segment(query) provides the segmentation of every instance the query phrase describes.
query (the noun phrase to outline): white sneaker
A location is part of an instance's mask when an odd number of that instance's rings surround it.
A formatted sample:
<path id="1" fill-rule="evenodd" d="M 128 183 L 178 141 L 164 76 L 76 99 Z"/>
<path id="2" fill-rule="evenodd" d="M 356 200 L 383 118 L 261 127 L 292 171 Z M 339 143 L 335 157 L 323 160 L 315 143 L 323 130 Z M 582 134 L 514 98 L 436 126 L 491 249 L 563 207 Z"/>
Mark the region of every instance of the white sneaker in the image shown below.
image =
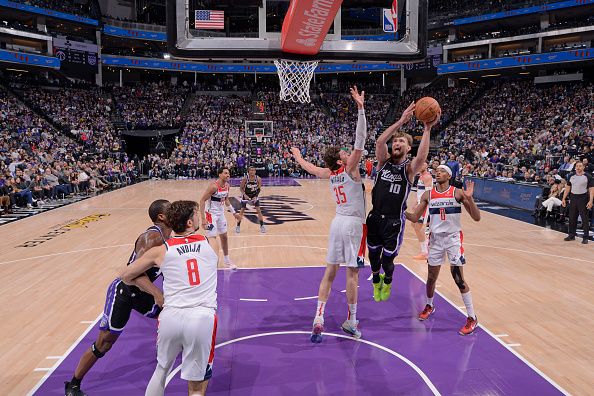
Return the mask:
<path id="1" fill-rule="evenodd" d="M 266 229 L 264 225 L 261 225 L 260 228 L 260 232 L 262 233 L 266 233 Z"/>
<path id="2" fill-rule="evenodd" d="M 238 235 L 240 232 L 240 226 L 238 226 L 240 225 L 236 226 L 235 231 Z"/>
<path id="3" fill-rule="evenodd" d="M 31 210 L 32 206 L 31 204 L 27 204 L 26 206 L 29 210 L 30 208 Z"/>
<path id="4" fill-rule="evenodd" d="M 237 270 L 237 266 L 229 259 L 230 260 L 224 260 L 224 265 L 228 268 L 232 270 Z"/>

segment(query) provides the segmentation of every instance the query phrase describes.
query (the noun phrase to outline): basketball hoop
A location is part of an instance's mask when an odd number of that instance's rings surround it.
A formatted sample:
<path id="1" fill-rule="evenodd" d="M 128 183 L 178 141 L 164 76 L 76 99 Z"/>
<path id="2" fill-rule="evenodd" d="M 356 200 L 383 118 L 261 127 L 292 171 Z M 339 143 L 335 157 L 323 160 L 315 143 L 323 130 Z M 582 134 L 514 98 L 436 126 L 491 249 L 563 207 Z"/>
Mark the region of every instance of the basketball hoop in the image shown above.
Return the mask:
<path id="1" fill-rule="evenodd" d="M 261 133 L 257 133 L 255 134 L 256 140 L 257 143 L 262 143 L 263 139 L 263 134 Z"/>
<path id="2" fill-rule="evenodd" d="M 280 95 L 281 100 L 288 101 L 292 101 L 298 103 L 309 103 L 310 99 L 309 90 L 314 71 L 318 65 L 318 61 L 295 61 L 279 59 L 274 61 L 279 77 L 281 90 Z"/>

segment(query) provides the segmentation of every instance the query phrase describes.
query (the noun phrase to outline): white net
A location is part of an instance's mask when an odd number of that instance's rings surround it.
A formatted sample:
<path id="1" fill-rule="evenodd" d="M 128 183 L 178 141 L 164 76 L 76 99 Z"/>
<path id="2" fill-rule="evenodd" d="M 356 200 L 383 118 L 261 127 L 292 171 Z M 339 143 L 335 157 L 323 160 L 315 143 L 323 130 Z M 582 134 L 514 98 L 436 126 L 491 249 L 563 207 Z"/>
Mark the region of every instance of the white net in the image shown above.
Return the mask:
<path id="1" fill-rule="evenodd" d="M 281 90 L 280 93 L 280 98 L 285 101 L 291 101 L 301 103 L 309 103 L 310 99 L 309 90 L 314 71 L 318 65 L 318 61 L 295 61 L 279 59 L 274 61 L 279 77 Z"/>

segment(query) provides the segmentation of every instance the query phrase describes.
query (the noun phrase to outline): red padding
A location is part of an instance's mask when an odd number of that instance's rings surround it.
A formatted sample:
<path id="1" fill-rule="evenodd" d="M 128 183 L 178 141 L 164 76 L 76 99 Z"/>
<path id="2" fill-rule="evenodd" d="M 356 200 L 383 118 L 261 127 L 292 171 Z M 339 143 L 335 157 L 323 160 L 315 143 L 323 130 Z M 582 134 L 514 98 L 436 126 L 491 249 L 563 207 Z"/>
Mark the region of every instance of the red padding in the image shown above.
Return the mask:
<path id="1" fill-rule="evenodd" d="M 306 55 L 314 55 L 318 53 L 332 23 L 342 4 L 342 0 L 291 0 L 290 6 L 283 22 L 281 40 L 281 47 L 284 52 Z"/>

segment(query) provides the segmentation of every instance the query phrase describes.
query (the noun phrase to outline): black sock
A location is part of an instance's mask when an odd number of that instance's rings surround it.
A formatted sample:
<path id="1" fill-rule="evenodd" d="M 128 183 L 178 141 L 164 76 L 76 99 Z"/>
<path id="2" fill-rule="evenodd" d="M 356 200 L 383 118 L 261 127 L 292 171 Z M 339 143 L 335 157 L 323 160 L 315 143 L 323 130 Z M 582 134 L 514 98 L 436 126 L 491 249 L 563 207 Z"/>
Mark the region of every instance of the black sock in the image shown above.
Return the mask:
<path id="1" fill-rule="evenodd" d="M 392 276 L 385 276 L 384 279 L 384 284 L 391 284 L 392 282 Z"/>
<path id="2" fill-rule="evenodd" d="M 375 283 L 379 283 L 381 279 L 380 280 L 380 276 L 379 273 L 373 273 L 373 278 L 372 282 Z"/>
<path id="3" fill-rule="evenodd" d="M 263 221 L 259 221 L 260 226 L 263 226 L 264 225 L 264 221 L 262 220 Z"/>
<path id="4" fill-rule="evenodd" d="M 238 221 L 237 224 L 237 226 L 240 226 L 241 222 L 242 221 Z"/>
<path id="5" fill-rule="evenodd" d="M 77 379 L 74 375 L 72 379 L 71 378 L 70 384 L 74 386 L 79 386 L 80 388 L 81 380 L 82 379 Z"/>

